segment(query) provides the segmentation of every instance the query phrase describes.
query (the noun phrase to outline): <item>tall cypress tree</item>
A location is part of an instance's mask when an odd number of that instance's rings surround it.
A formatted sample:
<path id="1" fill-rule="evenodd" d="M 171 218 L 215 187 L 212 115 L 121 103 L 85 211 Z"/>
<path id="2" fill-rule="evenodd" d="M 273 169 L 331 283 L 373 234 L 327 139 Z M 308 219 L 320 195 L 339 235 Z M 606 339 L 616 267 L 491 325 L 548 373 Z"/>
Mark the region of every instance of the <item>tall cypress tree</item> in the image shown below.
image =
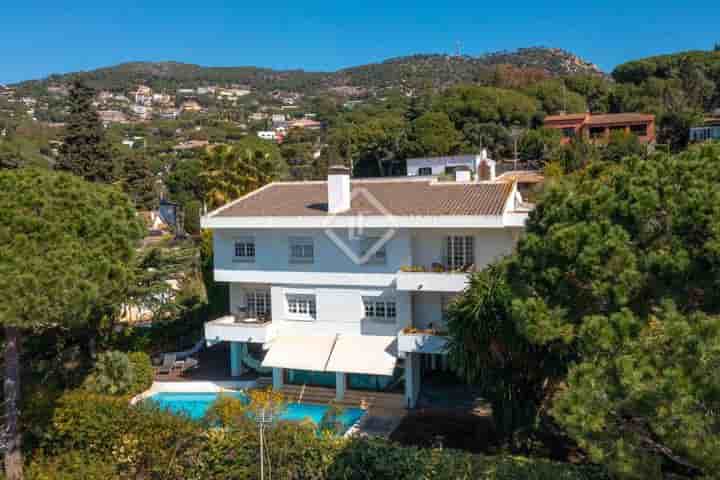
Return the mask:
<path id="1" fill-rule="evenodd" d="M 138 209 L 148 210 L 157 208 L 157 195 L 155 189 L 155 178 L 150 168 L 148 160 L 143 153 L 135 151 L 131 151 L 123 158 L 122 167 L 122 185 L 125 192 L 133 201 Z"/>
<path id="2" fill-rule="evenodd" d="M 70 111 L 64 141 L 61 147 L 59 160 L 56 166 L 58 170 L 68 171 L 89 181 L 108 183 L 113 180 L 113 172 L 112 157 L 109 145 L 106 141 L 103 128 L 93 104 L 94 90 L 79 80 L 75 80 L 69 93 Z"/>

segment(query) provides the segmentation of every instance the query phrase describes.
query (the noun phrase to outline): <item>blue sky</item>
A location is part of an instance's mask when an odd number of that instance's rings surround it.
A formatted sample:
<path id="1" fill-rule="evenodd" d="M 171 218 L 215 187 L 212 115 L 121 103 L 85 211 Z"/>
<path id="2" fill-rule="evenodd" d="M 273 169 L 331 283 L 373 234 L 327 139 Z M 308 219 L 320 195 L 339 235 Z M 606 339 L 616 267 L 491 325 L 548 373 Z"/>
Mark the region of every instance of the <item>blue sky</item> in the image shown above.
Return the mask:
<path id="1" fill-rule="evenodd" d="M 488 2 L 398 1 L 327 2 L 274 0 L 269 2 L 197 0 L 153 1 L 85 1 L 31 0 L 4 4 L 0 16 L 0 84 L 41 77 L 49 74 L 91 69 L 132 60 L 171 60 L 208 65 L 240 66 L 245 65 L 313 70 L 331 70 L 414 53 L 453 52 L 459 40 L 463 53 L 476 55 L 492 51 L 538 45 L 558 47 L 571 51 L 609 71 L 623 61 L 650 55 L 693 49 L 710 49 L 720 38 L 717 24 L 720 17 L 720 2 L 707 2 L 696 8 L 678 1 L 553 1 L 548 7 L 541 1 Z"/>

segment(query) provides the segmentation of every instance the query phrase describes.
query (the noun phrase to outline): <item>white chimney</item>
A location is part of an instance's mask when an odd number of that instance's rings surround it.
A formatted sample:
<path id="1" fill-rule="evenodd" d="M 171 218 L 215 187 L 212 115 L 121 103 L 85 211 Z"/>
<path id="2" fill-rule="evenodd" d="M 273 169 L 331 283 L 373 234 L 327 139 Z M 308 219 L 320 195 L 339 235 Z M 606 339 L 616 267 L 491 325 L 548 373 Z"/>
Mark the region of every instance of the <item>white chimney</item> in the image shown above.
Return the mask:
<path id="1" fill-rule="evenodd" d="M 328 170 L 328 180 L 327 184 L 328 190 L 328 212 L 332 214 L 342 212 L 349 210 L 351 206 L 350 185 L 350 172 L 349 168 L 342 166 L 331 166 Z"/>
<path id="2" fill-rule="evenodd" d="M 462 165 L 464 166 L 459 166 L 455 168 L 455 182 L 471 182 L 471 172 L 469 167 Z"/>

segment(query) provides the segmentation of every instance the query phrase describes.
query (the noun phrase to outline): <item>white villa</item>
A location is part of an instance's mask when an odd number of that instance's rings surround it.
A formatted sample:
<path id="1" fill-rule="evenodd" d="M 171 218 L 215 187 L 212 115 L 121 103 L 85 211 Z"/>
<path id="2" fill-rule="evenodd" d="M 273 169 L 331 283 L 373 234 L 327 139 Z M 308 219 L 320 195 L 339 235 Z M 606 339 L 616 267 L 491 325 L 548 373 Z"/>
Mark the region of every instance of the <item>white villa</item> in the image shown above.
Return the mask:
<path id="1" fill-rule="evenodd" d="M 429 177 L 351 180 L 348 168 L 331 166 L 327 181 L 272 183 L 204 216 L 201 224 L 214 232 L 214 280 L 230 283 L 230 315 L 205 324 L 207 343 L 230 342 L 231 375 L 241 376 L 247 368 L 271 374 L 274 389 L 293 384 L 333 386 L 338 401 L 353 390 L 391 391 L 404 396 L 404 406 L 415 407 L 425 374 L 448 367 L 444 354 L 445 306 L 466 287 L 468 273 L 511 251 L 524 227 L 531 206 L 523 202 L 514 182 L 471 181 L 466 169 L 458 169 L 456 181 L 441 182 Z"/>
<path id="2" fill-rule="evenodd" d="M 432 176 L 452 175 L 457 168 L 468 169 L 474 176 L 481 172 L 483 163 L 488 170 L 484 176 L 492 180 L 495 176 L 495 170 L 496 162 L 488 157 L 487 149 L 483 149 L 478 155 L 470 154 L 448 156 L 413 158 L 406 159 L 407 171 L 407 176 L 413 177 L 418 176 L 423 176 L 427 177 Z"/>

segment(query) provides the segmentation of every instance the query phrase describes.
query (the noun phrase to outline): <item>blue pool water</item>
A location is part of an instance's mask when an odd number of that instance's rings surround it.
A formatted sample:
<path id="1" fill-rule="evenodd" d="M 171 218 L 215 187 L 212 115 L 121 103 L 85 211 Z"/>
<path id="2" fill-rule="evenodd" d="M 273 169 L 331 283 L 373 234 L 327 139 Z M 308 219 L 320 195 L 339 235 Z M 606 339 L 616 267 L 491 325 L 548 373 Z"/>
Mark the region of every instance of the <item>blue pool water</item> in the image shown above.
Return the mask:
<path id="1" fill-rule="evenodd" d="M 218 397 L 218 393 L 176 393 L 162 392 L 152 395 L 149 399 L 163 409 L 179 414 L 184 414 L 194 419 L 201 419 L 211 405 Z M 298 421 L 309 419 L 318 425 L 328 408 L 328 406 L 299 403 L 289 403 L 279 417 L 281 420 Z M 359 420 L 365 412 L 358 408 L 345 408 L 340 416 L 339 420 L 347 430 Z M 222 394 L 241 399 L 247 398 L 242 392 Z"/>

